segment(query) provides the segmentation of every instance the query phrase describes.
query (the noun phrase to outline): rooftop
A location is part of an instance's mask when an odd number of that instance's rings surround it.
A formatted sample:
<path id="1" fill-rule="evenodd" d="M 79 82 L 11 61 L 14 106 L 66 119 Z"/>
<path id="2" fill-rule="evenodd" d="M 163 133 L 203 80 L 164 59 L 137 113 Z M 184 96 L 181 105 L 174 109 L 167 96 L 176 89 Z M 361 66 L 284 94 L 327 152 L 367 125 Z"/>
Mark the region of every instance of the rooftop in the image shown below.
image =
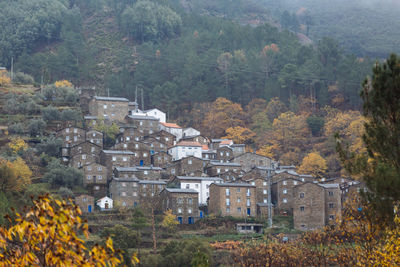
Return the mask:
<path id="1" fill-rule="evenodd" d="M 141 180 L 140 179 L 139 184 L 155 184 L 166 185 L 166 182 L 161 180 Z"/>
<path id="2" fill-rule="evenodd" d="M 134 171 L 134 172 L 139 170 L 135 167 L 115 167 L 115 171 L 116 170 L 120 172 Z"/>
<path id="3" fill-rule="evenodd" d="M 132 178 L 132 177 L 125 178 L 127 177 L 113 177 L 112 180 L 113 182 L 113 180 L 119 182 L 139 182 L 140 180 L 136 177 Z"/>
<path id="4" fill-rule="evenodd" d="M 214 183 L 213 185 L 224 187 L 251 187 L 255 188 L 257 186 L 246 183 Z"/>
<path id="5" fill-rule="evenodd" d="M 182 141 L 178 143 L 174 146 L 183 146 L 198 147 L 202 147 L 202 146 L 199 142 L 189 141 Z"/>
<path id="6" fill-rule="evenodd" d="M 166 127 L 171 128 L 176 128 L 180 129 L 183 128 L 178 125 L 179 124 L 173 123 L 167 123 L 161 122 L 160 124 Z"/>
<path id="7" fill-rule="evenodd" d="M 193 180 L 200 181 L 198 180 L 205 181 L 220 181 L 224 180 L 218 177 L 200 177 L 184 176 L 177 176 L 176 178 L 180 180 Z"/>
<path id="8" fill-rule="evenodd" d="M 102 151 L 106 154 L 121 154 L 130 155 L 134 155 L 134 153 L 130 151 L 113 150 L 112 150 L 104 150 Z"/>
<path id="9" fill-rule="evenodd" d="M 339 184 L 335 184 L 337 183 L 333 184 L 317 184 L 325 188 L 339 188 Z"/>
<path id="10" fill-rule="evenodd" d="M 128 115 L 127 117 L 132 119 L 143 120 L 156 120 L 158 121 L 159 119 L 152 116 L 142 115 Z"/>
<path id="11" fill-rule="evenodd" d="M 228 166 L 237 167 L 241 167 L 241 165 L 237 163 L 227 162 L 226 162 L 210 161 L 210 164 L 214 166 Z"/>
<path id="12" fill-rule="evenodd" d="M 107 97 L 99 96 L 95 96 L 94 99 L 104 101 L 117 101 L 124 102 L 128 102 L 130 101 L 126 98 L 118 97 Z"/>
<path id="13" fill-rule="evenodd" d="M 172 188 L 165 188 L 166 191 L 173 193 L 193 193 L 198 194 L 198 192 L 196 190 L 192 189 L 188 189 Z"/>

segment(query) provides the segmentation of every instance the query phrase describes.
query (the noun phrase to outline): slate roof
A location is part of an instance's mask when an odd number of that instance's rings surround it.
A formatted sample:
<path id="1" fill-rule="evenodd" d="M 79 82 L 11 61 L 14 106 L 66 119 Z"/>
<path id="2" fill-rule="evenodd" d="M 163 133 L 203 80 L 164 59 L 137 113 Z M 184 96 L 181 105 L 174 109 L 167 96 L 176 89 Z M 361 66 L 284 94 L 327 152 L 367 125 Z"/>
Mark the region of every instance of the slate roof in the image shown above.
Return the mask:
<path id="1" fill-rule="evenodd" d="M 107 97 L 99 96 L 95 96 L 94 99 L 104 101 L 115 101 L 124 102 L 128 102 L 130 101 L 126 98 L 118 97 Z"/>

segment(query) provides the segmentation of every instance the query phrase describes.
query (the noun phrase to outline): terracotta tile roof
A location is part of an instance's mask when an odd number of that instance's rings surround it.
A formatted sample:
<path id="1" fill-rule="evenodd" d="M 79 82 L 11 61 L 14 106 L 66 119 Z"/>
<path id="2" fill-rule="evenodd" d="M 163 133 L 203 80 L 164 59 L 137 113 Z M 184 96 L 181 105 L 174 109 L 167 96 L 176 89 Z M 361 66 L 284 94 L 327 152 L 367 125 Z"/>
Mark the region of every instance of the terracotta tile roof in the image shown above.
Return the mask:
<path id="1" fill-rule="evenodd" d="M 178 146 L 189 146 L 202 147 L 202 145 L 198 142 L 186 141 L 182 141 L 177 144 L 175 145 Z"/>
<path id="2" fill-rule="evenodd" d="M 161 122 L 159 123 L 166 127 L 173 128 L 183 128 L 178 125 L 179 124 L 173 123 L 167 123 Z"/>
<path id="3" fill-rule="evenodd" d="M 206 144 L 204 145 L 202 145 L 202 150 L 209 150 L 209 146 Z"/>
<path id="4" fill-rule="evenodd" d="M 231 140 L 224 140 L 220 142 L 220 145 L 229 145 L 234 142 Z"/>

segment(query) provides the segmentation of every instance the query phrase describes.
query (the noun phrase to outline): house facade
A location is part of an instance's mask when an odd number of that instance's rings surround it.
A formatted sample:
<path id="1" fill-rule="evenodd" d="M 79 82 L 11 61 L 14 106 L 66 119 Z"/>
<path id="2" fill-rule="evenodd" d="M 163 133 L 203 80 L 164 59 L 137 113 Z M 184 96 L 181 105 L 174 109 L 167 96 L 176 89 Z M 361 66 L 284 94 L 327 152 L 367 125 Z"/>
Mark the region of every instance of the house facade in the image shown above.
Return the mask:
<path id="1" fill-rule="evenodd" d="M 94 212 L 94 197 L 90 195 L 84 194 L 77 196 L 74 200 L 75 204 L 79 207 L 83 214 L 84 213 L 90 213 Z"/>
<path id="2" fill-rule="evenodd" d="M 110 178 L 112 174 L 113 168 L 118 167 L 128 167 L 133 165 L 134 161 L 134 153 L 130 151 L 114 150 L 102 150 L 100 154 L 100 164 L 107 167 L 108 174 L 106 175 Z"/>
<path id="3" fill-rule="evenodd" d="M 177 216 L 177 219 L 180 224 L 194 224 L 199 217 L 198 192 L 192 189 L 183 189 L 169 188 L 165 188 L 160 194 L 162 206 L 162 211 L 171 210 L 173 214 Z"/>
<path id="4" fill-rule="evenodd" d="M 105 119 L 112 121 L 123 121 L 125 117 L 129 111 L 128 106 L 129 100 L 125 98 L 117 97 L 108 97 L 94 96 L 89 103 L 89 109 L 90 115 Z"/>
<path id="5" fill-rule="evenodd" d="M 139 193 L 139 179 L 130 177 L 126 178 L 119 178 L 113 177 L 110 182 L 109 187 L 110 195 L 114 201 L 114 204 L 123 207 L 131 208 L 139 205 L 140 198 Z"/>
<path id="6" fill-rule="evenodd" d="M 243 170 L 246 172 L 248 172 L 255 167 L 271 167 L 273 162 L 270 158 L 256 154 L 257 153 L 255 153 L 248 152 L 243 154 L 233 157 L 235 158 L 231 161 L 233 162 L 241 165 Z"/>
<path id="7" fill-rule="evenodd" d="M 174 146 L 168 149 L 168 153 L 171 155 L 173 160 L 178 160 L 187 157 L 192 156 L 196 157 L 200 159 L 202 158 L 202 146 L 200 143 L 196 142 L 181 141 Z"/>

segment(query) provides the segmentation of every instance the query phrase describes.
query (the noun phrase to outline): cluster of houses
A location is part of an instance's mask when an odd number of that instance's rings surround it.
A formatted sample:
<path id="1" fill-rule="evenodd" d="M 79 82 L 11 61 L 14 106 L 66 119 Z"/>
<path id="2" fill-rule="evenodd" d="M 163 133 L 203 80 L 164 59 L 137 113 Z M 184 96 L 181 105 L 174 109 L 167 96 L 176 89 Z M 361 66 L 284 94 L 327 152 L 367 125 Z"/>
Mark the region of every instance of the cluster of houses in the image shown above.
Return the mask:
<path id="1" fill-rule="evenodd" d="M 303 230 L 319 228 L 334 221 L 340 215 L 343 201 L 351 190 L 358 190 L 362 186 L 358 182 L 342 178 L 323 180 L 297 173 L 294 166 L 283 166 L 267 157 L 246 151 L 245 144 L 236 144 L 230 139 L 209 139 L 193 128 L 183 128 L 176 124 L 166 121 L 166 114 L 158 109 L 140 110 L 137 103 L 118 97 L 102 97 L 96 96 L 93 89 L 80 89 L 80 101 L 82 109 L 86 114 L 84 128 L 68 126 L 58 131 L 55 135 L 64 141 L 60 156 L 65 163 L 82 170 L 84 174 L 83 184 L 88 190 L 88 194 L 77 196 L 75 200 L 84 212 L 92 212 L 120 207 L 132 208 L 154 202 L 158 204 L 160 211 L 171 209 L 181 224 L 192 224 L 197 220 L 208 215 L 241 217 L 254 216 L 265 218 L 274 214 L 293 215 L 295 228 Z M 114 146 L 105 148 L 103 134 L 95 129 L 100 120 L 118 125 L 120 131 Z"/>

